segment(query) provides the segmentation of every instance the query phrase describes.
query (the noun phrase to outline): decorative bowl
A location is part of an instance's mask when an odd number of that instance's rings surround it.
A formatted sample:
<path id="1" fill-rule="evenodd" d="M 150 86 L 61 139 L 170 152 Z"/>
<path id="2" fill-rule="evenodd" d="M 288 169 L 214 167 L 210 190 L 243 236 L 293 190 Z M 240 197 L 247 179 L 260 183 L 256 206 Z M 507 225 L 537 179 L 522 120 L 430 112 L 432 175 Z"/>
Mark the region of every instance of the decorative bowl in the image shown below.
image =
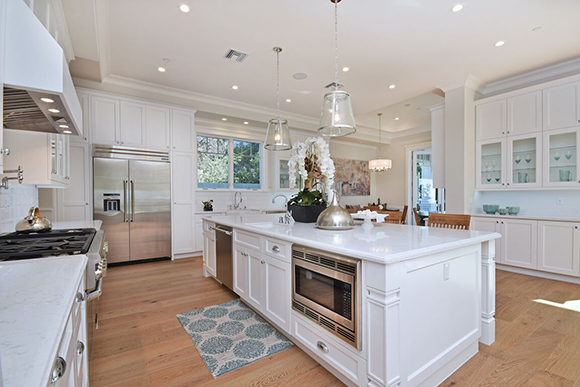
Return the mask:
<path id="1" fill-rule="evenodd" d="M 505 208 L 500 208 L 496 211 L 501 215 L 506 215 L 508 214 L 508 210 Z"/>
<path id="2" fill-rule="evenodd" d="M 494 214 L 498 211 L 499 207 L 499 205 L 484 204 L 483 207 L 484 212 L 487 214 Z"/>
<path id="3" fill-rule="evenodd" d="M 509 206 L 511 207 L 506 207 L 507 210 L 510 215 L 517 215 L 520 211 L 520 207 L 516 206 Z"/>

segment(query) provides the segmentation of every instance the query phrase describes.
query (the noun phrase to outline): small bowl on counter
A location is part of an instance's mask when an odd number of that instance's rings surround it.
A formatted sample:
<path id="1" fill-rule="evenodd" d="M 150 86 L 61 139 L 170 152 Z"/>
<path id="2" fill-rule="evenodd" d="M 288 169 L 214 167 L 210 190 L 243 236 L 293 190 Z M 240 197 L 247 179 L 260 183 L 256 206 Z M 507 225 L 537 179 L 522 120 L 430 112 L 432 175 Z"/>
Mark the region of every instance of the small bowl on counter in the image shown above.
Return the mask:
<path id="1" fill-rule="evenodd" d="M 508 209 L 506 208 L 500 208 L 496 211 L 501 215 L 507 215 L 508 213 Z"/>
<path id="2" fill-rule="evenodd" d="M 511 207 L 506 207 L 508 214 L 513 215 L 517 215 L 520 211 L 520 207 L 516 206 L 509 206 Z"/>
<path id="3" fill-rule="evenodd" d="M 483 207 L 484 212 L 487 214 L 491 214 L 491 215 L 495 214 L 498 210 L 500 206 L 499 205 L 491 204 L 484 204 Z"/>

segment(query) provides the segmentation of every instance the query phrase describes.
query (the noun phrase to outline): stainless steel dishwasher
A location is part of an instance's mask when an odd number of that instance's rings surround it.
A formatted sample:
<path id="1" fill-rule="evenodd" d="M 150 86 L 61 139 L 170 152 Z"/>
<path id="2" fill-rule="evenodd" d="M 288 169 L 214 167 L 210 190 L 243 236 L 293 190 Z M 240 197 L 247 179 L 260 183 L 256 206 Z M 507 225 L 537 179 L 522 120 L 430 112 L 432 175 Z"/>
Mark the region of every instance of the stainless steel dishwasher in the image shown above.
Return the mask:
<path id="1" fill-rule="evenodd" d="M 232 248 L 232 228 L 220 225 L 213 228 L 216 232 L 216 274 L 217 278 L 220 282 L 231 290 L 233 290 L 233 271 Z"/>

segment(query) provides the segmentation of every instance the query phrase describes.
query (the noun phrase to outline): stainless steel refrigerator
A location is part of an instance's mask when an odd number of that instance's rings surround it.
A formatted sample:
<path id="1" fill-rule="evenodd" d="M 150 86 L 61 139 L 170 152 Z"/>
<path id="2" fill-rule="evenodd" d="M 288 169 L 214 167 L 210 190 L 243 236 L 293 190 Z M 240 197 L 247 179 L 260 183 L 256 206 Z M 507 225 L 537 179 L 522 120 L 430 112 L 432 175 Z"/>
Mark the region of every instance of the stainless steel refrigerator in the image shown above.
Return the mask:
<path id="1" fill-rule="evenodd" d="M 143 150 L 116 146 L 93 145 L 94 220 L 101 220 L 109 243 L 108 262 L 125 262 L 167 257 L 171 257 L 171 201 L 170 192 L 171 172 L 168 152 Z"/>

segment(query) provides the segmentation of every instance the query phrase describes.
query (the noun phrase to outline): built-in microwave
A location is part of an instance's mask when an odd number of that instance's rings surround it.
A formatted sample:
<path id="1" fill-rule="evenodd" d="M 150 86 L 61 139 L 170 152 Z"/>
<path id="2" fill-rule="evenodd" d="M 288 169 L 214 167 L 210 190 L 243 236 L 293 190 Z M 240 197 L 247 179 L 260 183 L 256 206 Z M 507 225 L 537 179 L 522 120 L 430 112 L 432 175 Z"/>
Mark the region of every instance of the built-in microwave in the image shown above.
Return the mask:
<path id="1" fill-rule="evenodd" d="M 301 246 L 294 245 L 292 251 L 293 287 L 293 309 L 305 315 L 350 344 L 360 349 L 360 282 L 360 260 L 350 258 L 332 254 Z"/>

